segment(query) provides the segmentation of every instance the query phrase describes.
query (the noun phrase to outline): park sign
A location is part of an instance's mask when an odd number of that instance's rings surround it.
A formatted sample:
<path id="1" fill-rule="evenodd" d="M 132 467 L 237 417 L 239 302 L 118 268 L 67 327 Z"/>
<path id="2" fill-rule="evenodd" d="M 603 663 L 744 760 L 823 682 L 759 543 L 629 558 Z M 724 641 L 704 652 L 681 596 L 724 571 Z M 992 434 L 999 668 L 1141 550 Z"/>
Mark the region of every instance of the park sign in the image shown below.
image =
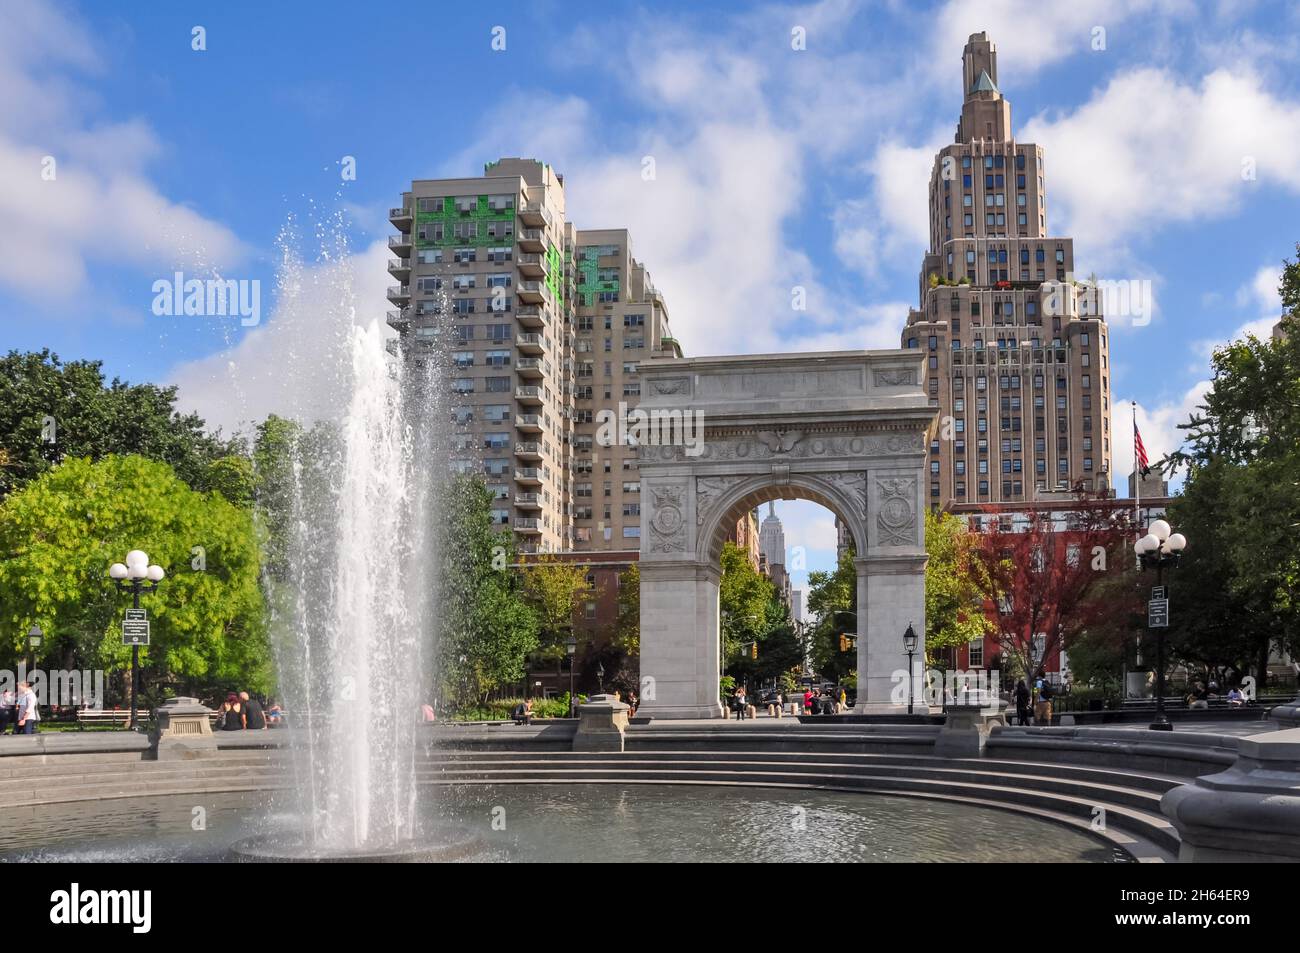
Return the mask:
<path id="1" fill-rule="evenodd" d="M 133 646 L 150 645 L 150 629 L 145 609 L 127 609 L 122 627 L 122 641 L 124 645 Z"/>
<path id="2" fill-rule="evenodd" d="M 1148 628 L 1169 627 L 1169 602 L 1167 598 L 1151 599 L 1148 605 Z"/>

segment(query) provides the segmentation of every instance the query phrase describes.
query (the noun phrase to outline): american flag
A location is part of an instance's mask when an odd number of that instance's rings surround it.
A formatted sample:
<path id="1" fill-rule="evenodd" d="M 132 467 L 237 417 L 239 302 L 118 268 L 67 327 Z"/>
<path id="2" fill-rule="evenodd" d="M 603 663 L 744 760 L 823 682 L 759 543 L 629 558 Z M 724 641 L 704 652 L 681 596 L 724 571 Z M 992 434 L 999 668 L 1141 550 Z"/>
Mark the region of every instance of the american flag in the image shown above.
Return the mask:
<path id="1" fill-rule="evenodd" d="M 1147 475 L 1150 470 L 1149 462 L 1142 439 L 1134 418 L 1134 439 L 1135 459 L 1137 468 L 1143 476 Z"/>

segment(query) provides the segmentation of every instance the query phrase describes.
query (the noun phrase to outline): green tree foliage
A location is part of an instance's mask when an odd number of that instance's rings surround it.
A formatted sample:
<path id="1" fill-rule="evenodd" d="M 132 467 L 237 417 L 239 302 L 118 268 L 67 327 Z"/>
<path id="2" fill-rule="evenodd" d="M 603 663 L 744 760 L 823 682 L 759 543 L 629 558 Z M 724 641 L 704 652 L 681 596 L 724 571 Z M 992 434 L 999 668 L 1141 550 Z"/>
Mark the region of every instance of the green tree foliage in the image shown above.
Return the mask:
<path id="1" fill-rule="evenodd" d="M 458 706 L 485 704 L 492 693 L 525 677 L 527 656 L 538 648 L 539 619 L 525 600 L 518 575 L 510 565 L 516 560 L 512 535 L 494 533 L 491 520 L 492 493 L 477 477 L 456 477 L 448 487 L 444 525 L 449 527 L 445 538 L 455 544 L 442 547 L 441 615 L 441 678 L 452 701 Z"/>
<path id="2" fill-rule="evenodd" d="M 1253 671 L 1263 686 L 1270 647 L 1278 646 L 1294 654 L 1300 651 L 1300 465 L 1300 320 L 1300 262 L 1286 262 L 1280 289 L 1287 312 L 1282 339 L 1262 341 L 1252 336 L 1217 349 L 1212 356 L 1213 382 L 1202 404 L 1186 425 L 1188 446 L 1160 463 L 1170 471 L 1186 466 L 1188 475 L 1182 496 L 1171 505 L 1169 520 L 1190 542 L 1172 582 L 1171 640 L 1176 652 L 1188 662 Z"/>
<path id="3" fill-rule="evenodd" d="M 851 550 L 842 554 L 834 572 L 814 571 L 809 573 L 809 589 L 808 610 L 817 621 L 812 630 L 809 651 L 812 664 L 817 673 L 827 680 L 841 681 L 856 669 L 856 651 L 841 652 L 840 635 L 845 632 L 856 633 L 856 570 L 853 563 L 854 555 Z"/>
<path id="4" fill-rule="evenodd" d="M 10 350 L 0 361 L 0 498 L 49 469 L 58 458 L 88 457 L 95 461 L 109 454 L 137 454 L 170 464 L 178 477 L 195 489 L 214 489 L 213 479 L 228 487 L 230 473 L 225 469 L 211 470 L 214 460 L 238 454 L 238 446 L 206 433 L 203 422 L 196 414 L 182 415 L 175 411 L 176 388 L 104 380 L 101 361 L 62 361 L 48 350 L 24 353 Z M 46 418 L 53 418 L 57 443 L 52 447 L 42 440 Z"/>
<path id="5" fill-rule="evenodd" d="M 540 558 L 525 565 L 522 571 L 522 581 L 525 595 L 537 618 L 539 627 L 539 656 L 549 660 L 557 660 L 565 654 L 565 642 L 573 629 L 573 622 L 579 598 L 590 590 L 586 580 L 588 570 L 587 566 L 545 557 Z"/>
<path id="6" fill-rule="evenodd" d="M 96 462 L 83 458 L 69 459 L 0 503 L 0 612 L 4 633 L 0 649 L 7 663 L 24 651 L 22 635 L 34 621 L 48 633 L 42 655 L 61 664 L 120 670 L 129 663 L 130 650 L 120 643 L 120 620 L 129 598 L 114 588 L 106 572 L 131 549 L 142 549 L 168 573 L 157 593 L 142 598 L 151 620 L 151 645 L 140 653 L 149 683 L 169 683 L 194 694 L 233 687 L 261 693 L 270 687 L 271 671 L 263 621 L 263 603 L 258 585 L 259 555 L 249 511 L 234 506 L 219 493 L 193 491 L 164 463 L 137 456 L 108 455 Z M 195 547 L 203 547 L 204 569 L 194 569 Z"/>
<path id="7" fill-rule="evenodd" d="M 774 597 L 774 586 L 751 565 L 747 551 L 728 541 L 723 546 L 721 557 L 722 574 L 719 591 L 720 614 L 724 656 L 728 669 L 738 660 L 743 644 L 760 639 L 767 631 L 768 604 Z"/>
<path id="8" fill-rule="evenodd" d="M 926 592 L 925 601 L 926 628 L 925 643 L 927 654 L 932 654 L 942 649 L 959 647 L 993 632 L 995 627 L 985 613 L 983 597 L 973 579 L 971 569 L 972 547 L 976 544 L 964 521 L 949 513 L 927 511 L 925 519 L 925 536 L 928 559 L 925 575 Z"/>
<path id="9" fill-rule="evenodd" d="M 618 608 L 616 631 L 616 642 L 632 661 L 639 657 L 640 637 L 640 618 L 639 567 L 634 563 L 619 575 Z"/>

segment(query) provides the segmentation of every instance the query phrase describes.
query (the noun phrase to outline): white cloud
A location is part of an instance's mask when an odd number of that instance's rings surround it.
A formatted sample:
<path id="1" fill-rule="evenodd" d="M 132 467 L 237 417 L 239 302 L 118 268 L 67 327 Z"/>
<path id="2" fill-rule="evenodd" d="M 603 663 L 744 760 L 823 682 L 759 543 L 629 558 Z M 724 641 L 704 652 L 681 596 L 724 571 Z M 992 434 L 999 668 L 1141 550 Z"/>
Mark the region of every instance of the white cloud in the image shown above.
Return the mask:
<path id="1" fill-rule="evenodd" d="M 93 39 L 83 26 L 52 5 L 31 0 L 0 5 L 0 180 L 7 184 L 0 192 L 0 282 L 35 300 L 68 299 L 84 292 L 88 269 L 94 261 L 164 271 L 177 266 L 193 271 L 225 269 L 245 255 L 245 248 L 230 230 L 160 193 L 141 170 L 163 150 L 149 126 L 139 119 L 113 121 L 95 113 L 96 97 L 79 77 L 104 69 Z M 56 160 L 56 177 L 49 182 L 42 177 L 47 155 Z"/>
<path id="2" fill-rule="evenodd" d="M 169 383 L 177 384 L 180 409 L 199 413 L 211 428 L 220 427 L 227 433 L 247 431 L 271 413 L 307 421 L 330 418 L 337 412 L 339 395 L 349 393 L 351 384 L 340 376 L 350 368 L 340 349 L 348 345 L 353 325 L 384 325 L 386 287 L 392 283 L 385 270 L 390 255 L 386 241 L 378 241 L 356 254 L 334 256 L 320 264 L 300 265 L 291 262 L 282 269 L 275 309 L 261 326 L 251 329 L 232 347 L 199 360 L 180 364 L 169 374 Z"/>
<path id="3" fill-rule="evenodd" d="M 1056 116 L 1038 115 L 1025 124 L 1020 139 L 1043 145 L 1047 157 L 1049 231 L 1070 235 L 1116 278 L 1126 266 L 1126 244 L 1171 224 L 1228 217 L 1257 188 L 1277 188 L 1300 193 L 1300 166 L 1294 162 L 1294 144 L 1300 140 L 1300 104 L 1274 97 L 1254 75 L 1217 70 L 1191 86 L 1162 70 L 1142 69 L 1117 76 L 1076 111 Z M 1258 181 L 1243 179 L 1243 162 L 1254 161 Z"/>

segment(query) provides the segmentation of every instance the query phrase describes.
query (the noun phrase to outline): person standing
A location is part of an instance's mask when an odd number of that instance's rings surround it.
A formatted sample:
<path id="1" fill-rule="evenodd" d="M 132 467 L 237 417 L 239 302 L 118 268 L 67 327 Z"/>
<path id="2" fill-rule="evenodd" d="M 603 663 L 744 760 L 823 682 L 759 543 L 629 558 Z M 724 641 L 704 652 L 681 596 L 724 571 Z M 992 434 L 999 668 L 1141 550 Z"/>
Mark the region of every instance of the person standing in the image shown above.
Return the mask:
<path id="1" fill-rule="evenodd" d="M 249 693 L 245 691 L 240 693 L 241 706 L 244 710 L 246 722 L 245 727 L 251 730 L 265 730 L 267 725 L 264 713 L 261 705 L 257 700 L 250 697 Z"/>
<path id="2" fill-rule="evenodd" d="M 1023 678 L 1018 681 L 1014 693 L 1014 699 L 1018 726 L 1027 726 L 1030 721 L 1030 692 Z"/>
<path id="3" fill-rule="evenodd" d="M 0 696 L 0 734 L 4 734 L 7 730 L 12 734 L 17 734 L 17 696 L 14 690 L 6 689 Z"/>
<path id="4" fill-rule="evenodd" d="M 19 684 L 19 690 L 17 698 L 17 734 L 34 734 L 39 720 L 38 704 L 36 695 L 29 682 L 24 682 Z"/>

